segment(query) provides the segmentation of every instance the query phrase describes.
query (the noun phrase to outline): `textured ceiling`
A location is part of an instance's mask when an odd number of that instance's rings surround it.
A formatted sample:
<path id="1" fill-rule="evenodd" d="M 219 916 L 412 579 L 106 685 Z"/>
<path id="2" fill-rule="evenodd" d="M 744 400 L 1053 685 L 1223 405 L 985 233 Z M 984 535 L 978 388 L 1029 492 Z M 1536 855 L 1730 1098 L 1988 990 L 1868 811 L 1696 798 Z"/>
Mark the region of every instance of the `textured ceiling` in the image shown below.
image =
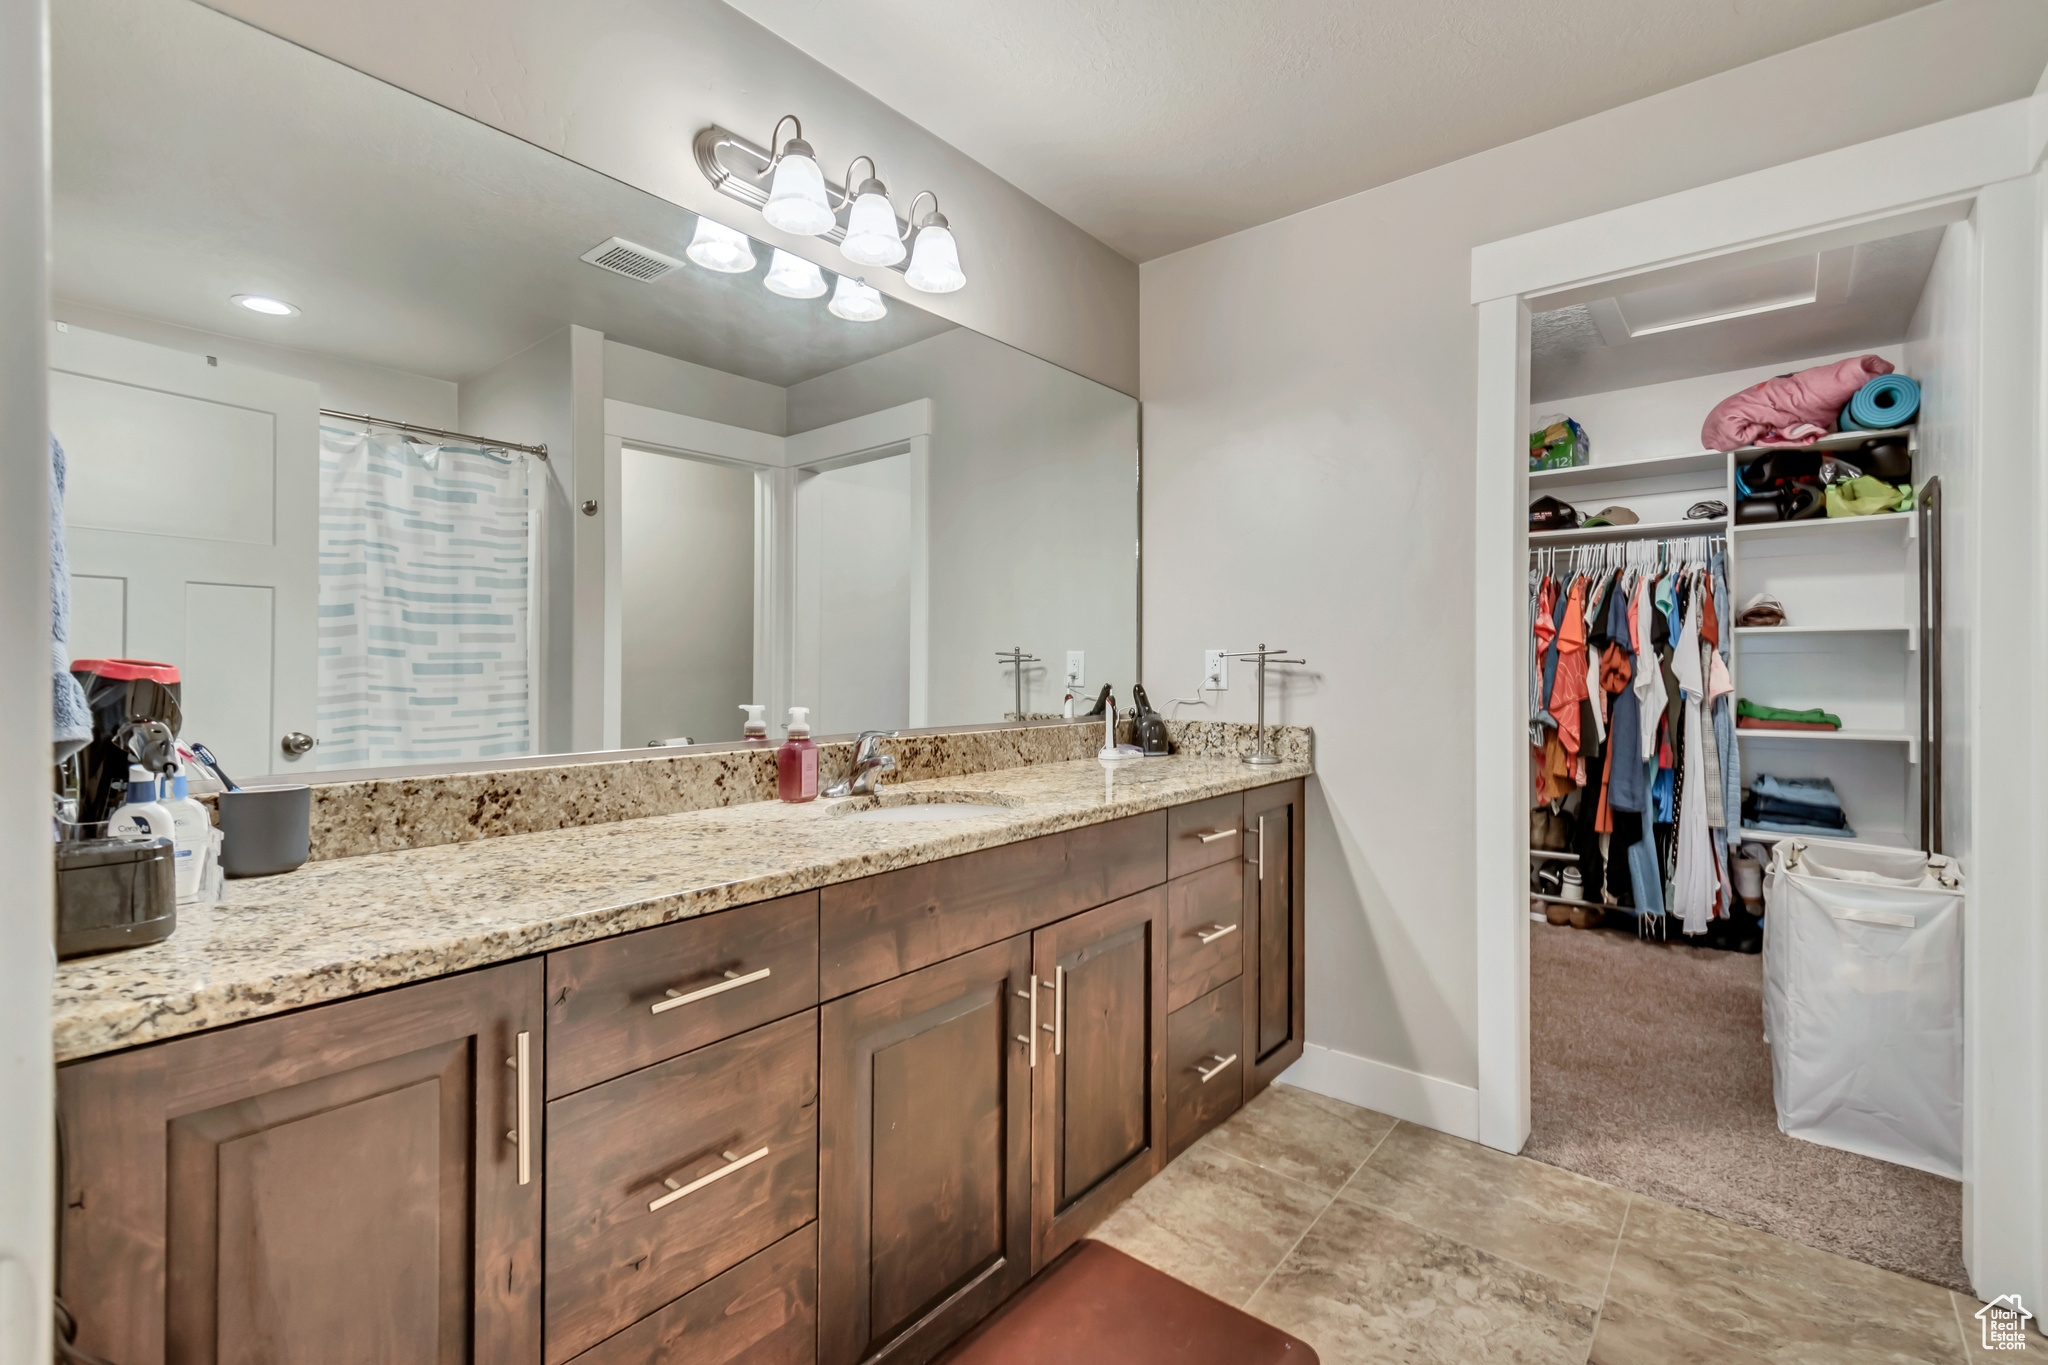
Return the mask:
<path id="1" fill-rule="evenodd" d="M 1134 260 L 1144 261 L 1915 8 L 1929 0 L 1326 0 L 1036 0 L 727 0 L 731 4 Z"/>

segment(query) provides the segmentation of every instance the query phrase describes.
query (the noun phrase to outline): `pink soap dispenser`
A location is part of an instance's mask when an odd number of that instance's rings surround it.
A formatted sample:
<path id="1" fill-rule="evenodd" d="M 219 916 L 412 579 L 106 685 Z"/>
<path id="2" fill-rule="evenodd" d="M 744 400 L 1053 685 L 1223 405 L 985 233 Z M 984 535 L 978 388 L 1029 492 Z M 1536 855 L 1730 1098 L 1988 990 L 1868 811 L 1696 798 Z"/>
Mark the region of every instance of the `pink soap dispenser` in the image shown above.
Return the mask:
<path id="1" fill-rule="evenodd" d="M 818 751 L 810 736 L 806 707 L 790 707 L 787 728 L 788 738 L 777 750 L 778 794 L 783 801 L 795 803 L 810 802 L 818 797 Z"/>

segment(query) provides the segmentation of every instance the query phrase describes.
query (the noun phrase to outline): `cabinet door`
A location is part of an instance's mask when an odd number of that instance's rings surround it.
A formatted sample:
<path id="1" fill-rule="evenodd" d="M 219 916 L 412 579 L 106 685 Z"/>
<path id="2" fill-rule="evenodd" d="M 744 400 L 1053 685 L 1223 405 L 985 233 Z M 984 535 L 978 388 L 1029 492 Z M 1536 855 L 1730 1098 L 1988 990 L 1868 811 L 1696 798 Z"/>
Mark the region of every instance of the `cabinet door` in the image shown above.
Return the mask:
<path id="1" fill-rule="evenodd" d="M 1030 935 L 1019 935 L 825 1004 L 820 1010 L 819 1357 L 823 1365 L 850 1365 L 875 1358 L 912 1365 L 927 1361 L 1021 1286 L 1030 1274 Z"/>
<path id="2" fill-rule="evenodd" d="M 1245 886 L 1243 905 L 1247 928 L 1246 994 L 1244 1000 L 1244 1099 L 1249 1100 L 1301 1056 L 1305 1037 L 1304 985 L 1305 971 L 1302 877 L 1304 850 L 1304 784 L 1296 780 L 1245 794 Z"/>
<path id="3" fill-rule="evenodd" d="M 375 1361 L 406 1365 L 539 1361 L 540 1346 L 542 964 L 535 959 L 207 1033 L 59 1069 L 65 1148 L 60 1291 L 81 1320 L 79 1347 L 127 1365 Z"/>
<path id="4" fill-rule="evenodd" d="M 1165 1142 L 1166 890 L 1159 887 L 1057 923 L 1034 934 L 1033 963 L 1040 1029 L 1033 1078 L 1033 1272 L 1056 1257 L 1160 1169 Z"/>

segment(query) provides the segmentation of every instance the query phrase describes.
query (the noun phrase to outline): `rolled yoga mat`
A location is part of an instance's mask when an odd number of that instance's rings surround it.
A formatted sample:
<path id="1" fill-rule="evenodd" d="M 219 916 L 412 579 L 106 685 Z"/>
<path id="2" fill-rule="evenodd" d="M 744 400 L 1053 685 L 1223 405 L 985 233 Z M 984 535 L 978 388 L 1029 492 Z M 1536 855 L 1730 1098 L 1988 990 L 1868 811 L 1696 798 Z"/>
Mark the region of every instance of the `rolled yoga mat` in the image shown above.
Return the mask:
<path id="1" fill-rule="evenodd" d="M 1894 373 L 1873 379 L 1858 390 L 1840 414 L 1839 425 L 1843 430 L 1875 430 L 1899 427 L 1915 420 L 1920 403 L 1920 385 L 1910 377 Z"/>

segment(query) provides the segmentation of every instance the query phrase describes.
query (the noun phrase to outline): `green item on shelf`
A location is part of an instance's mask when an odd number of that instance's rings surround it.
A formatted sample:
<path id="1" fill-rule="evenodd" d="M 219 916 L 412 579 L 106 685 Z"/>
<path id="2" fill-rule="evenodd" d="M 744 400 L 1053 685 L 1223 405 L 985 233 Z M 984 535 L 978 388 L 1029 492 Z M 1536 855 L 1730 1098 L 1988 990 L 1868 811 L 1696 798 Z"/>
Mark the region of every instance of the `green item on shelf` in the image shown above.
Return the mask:
<path id="1" fill-rule="evenodd" d="M 1825 724 L 1839 729 L 1843 725 L 1840 717 L 1821 708 L 1799 710 L 1761 705 L 1745 699 L 1738 699 L 1737 710 L 1738 719 L 1744 717 L 1766 721 L 1793 722 L 1807 724 Z"/>
<path id="2" fill-rule="evenodd" d="M 1533 472 L 1545 470 L 1583 466 L 1590 462 L 1590 442 L 1582 426 L 1567 416 L 1559 414 L 1536 419 L 1539 426 L 1529 434 L 1529 469 Z"/>
<path id="3" fill-rule="evenodd" d="M 1827 517 L 1834 518 L 1890 513 L 1908 509 L 1912 504 L 1912 490 L 1910 485 L 1896 485 L 1869 475 L 1864 475 L 1827 486 L 1825 498 Z"/>

